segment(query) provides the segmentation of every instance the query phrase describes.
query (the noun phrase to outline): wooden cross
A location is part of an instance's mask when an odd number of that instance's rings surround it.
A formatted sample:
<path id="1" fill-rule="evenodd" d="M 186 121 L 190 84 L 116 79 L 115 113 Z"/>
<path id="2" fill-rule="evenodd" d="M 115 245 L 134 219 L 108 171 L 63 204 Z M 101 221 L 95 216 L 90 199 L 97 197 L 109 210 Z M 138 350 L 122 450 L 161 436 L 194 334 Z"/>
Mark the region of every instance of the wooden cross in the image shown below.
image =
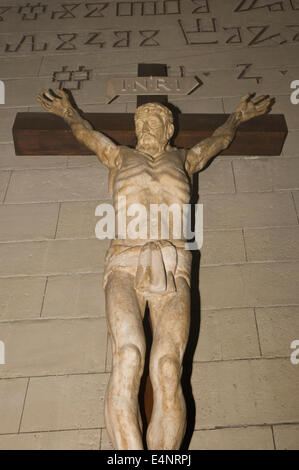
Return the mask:
<path id="1" fill-rule="evenodd" d="M 91 155 L 91 151 L 77 141 L 68 125 L 60 118 L 52 114 L 38 113 L 18 113 L 14 124 L 13 131 L 16 155 Z M 248 121 L 240 126 L 234 141 L 227 150 L 221 153 L 227 155 L 280 155 L 288 131 L 284 115 L 266 115 Z M 209 136 L 228 119 L 228 115 L 222 114 L 178 114 L 177 119 L 178 131 L 173 143 L 176 147 L 190 148 Z M 83 116 L 93 125 L 94 129 L 102 132 L 121 145 L 135 146 L 136 142 L 135 134 L 134 113 L 87 113 Z M 142 382 L 140 400 L 141 407 L 144 411 L 146 423 L 150 421 L 153 403 L 153 395 L 151 383 L 148 373 L 148 364 L 147 362 Z M 167 66 L 162 64 L 138 64 L 138 77 L 153 76 L 167 77 Z M 146 95 L 137 97 L 137 106 L 150 102 L 159 102 L 167 106 L 169 98 L 165 95 L 158 95 L 152 96 Z M 150 341 L 150 319 L 145 332 L 149 344 Z"/>
<path id="2" fill-rule="evenodd" d="M 15 152 L 17 156 L 28 155 L 91 155 L 91 151 L 77 141 L 68 125 L 60 118 L 52 114 L 40 113 L 18 113 L 13 128 L 13 134 L 15 146 Z M 276 115 L 272 114 L 258 117 L 242 124 L 239 128 L 235 139 L 228 149 L 222 152 L 223 155 L 280 155 L 288 131 L 284 115 Z M 209 136 L 228 119 L 228 114 L 177 114 L 176 119 L 176 134 L 173 143 L 177 148 L 190 148 Z M 94 129 L 105 134 L 113 140 L 122 145 L 135 146 L 136 142 L 134 120 L 134 113 L 87 113 L 83 116 L 93 125 Z M 139 64 L 138 69 L 139 76 L 167 76 L 167 66 L 162 64 Z M 138 106 L 147 102 L 160 102 L 167 105 L 167 96 L 150 96 L 138 96 L 137 101 Z"/>

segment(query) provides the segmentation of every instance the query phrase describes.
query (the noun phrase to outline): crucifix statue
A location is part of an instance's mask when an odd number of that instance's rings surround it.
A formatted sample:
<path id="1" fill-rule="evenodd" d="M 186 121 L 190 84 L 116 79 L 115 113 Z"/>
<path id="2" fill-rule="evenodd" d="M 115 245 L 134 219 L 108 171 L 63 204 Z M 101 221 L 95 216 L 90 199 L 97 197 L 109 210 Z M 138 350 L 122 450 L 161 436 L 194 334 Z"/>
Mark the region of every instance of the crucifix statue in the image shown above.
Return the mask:
<path id="1" fill-rule="evenodd" d="M 152 238 L 149 227 L 146 237 L 134 238 L 118 236 L 118 228 L 106 256 L 104 278 L 107 321 L 112 344 L 113 364 L 105 399 L 105 420 L 108 433 L 115 449 L 124 450 L 143 450 L 141 418 L 138 403 L 140 380 L 143 372 L 146 345 L 142 322 L 146 305 L 149 307 L 153 338 L 150 361 L 150 374 L 153 390 L 153 410 L 147 433 L 147 449 L 179 450 L 186 428 L 186 406 L 181 386 L 182 362 L 189 333 L 190 301 L 191 252 L 185 249 L 186 240 L 183 234 L 178 238 L 173 236 L 174 220 L 172 220 L 167 240 L 162 233 L 162 221 L 156 228 L 159 237 Z M 204 168 L 210 160 L 230 145 L 240 124 L 268 112 L 271 106 L 271 99 L 265 95 L 255 98 L 248 93 L 225 123 L 210 136 L 188 150 L 174 148 L 169 144 L 174 132 L 173 115 L 167 107 L 159 103 L 148 103 L 138 107 L 135 114 L 136 148 L 117 145 L 105 135 L 95 130 L 75 109 L 64 91 L 56 89 L 56 93 L 45 91 L 39 95 L 38 99 L 45 110 L 63 118 L 70 127 L 76 138 L 90 149 L 109 170 L 109 186 L 113 199 L 115 213 L 134 204 L 140 204 L 148 208 L 147 219 L 140 222 L 146 225 L 151 204 L 177 205 L 181 208 L 190 202 L 192 175 Z"/>

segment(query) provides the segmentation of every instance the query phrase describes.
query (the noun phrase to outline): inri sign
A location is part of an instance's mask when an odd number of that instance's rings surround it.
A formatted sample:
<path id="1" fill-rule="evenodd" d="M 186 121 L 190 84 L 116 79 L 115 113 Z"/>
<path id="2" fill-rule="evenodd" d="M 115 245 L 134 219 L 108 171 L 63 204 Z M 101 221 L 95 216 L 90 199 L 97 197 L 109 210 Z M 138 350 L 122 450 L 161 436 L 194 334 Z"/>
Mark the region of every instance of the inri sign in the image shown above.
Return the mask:
<path id="1" fill-rule="evenodd" d="M 110 102 L 118 96 L 123 95 L 188 95 L 200 86 L 203 83 L 195 77 L 155 77 L 152 76 L 148 77 L 113 78 L 109 80 L 107 87 L 107 94 L 108 102 Z"/>

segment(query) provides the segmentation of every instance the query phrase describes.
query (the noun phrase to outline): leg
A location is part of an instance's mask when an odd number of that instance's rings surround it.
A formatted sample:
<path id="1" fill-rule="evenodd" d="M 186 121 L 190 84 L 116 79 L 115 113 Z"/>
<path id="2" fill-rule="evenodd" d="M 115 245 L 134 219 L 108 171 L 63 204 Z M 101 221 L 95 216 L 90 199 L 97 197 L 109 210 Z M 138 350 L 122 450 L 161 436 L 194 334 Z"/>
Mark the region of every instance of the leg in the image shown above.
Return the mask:
<path id="1" fill-rule="evenodd" d="M 144 312 L 134 289 L 132 276 L 124 271 L 117 271 L 110 274 L 105 290 L 108 327 L 112 344 L 113 365 L 109 383 L 106 391 L 105 404 L 105 418 L 107 431 L 116 450 L 143 450 L 139 413 L 138 398 L 140 381 L 144 367 L 145 343 L 142 321 Z"/>
<path id="2" fill-rule="evenodd" d="M 181 386 L 182 364 L 183 357 L 189 334 L 190 312 L 190 289 L 184 278 L 178 278 L 176 282 L 178 292 L 174 295 L 154 297 L 149 301 L 149 305 L 153 331 L 153 342 L 150 363 L 150 373 L 154 394 L 154 403 L 152 416 L 147 435 L 148 448 L 154 450 L 179 450 L 186 428 L 186 407 Z"/>

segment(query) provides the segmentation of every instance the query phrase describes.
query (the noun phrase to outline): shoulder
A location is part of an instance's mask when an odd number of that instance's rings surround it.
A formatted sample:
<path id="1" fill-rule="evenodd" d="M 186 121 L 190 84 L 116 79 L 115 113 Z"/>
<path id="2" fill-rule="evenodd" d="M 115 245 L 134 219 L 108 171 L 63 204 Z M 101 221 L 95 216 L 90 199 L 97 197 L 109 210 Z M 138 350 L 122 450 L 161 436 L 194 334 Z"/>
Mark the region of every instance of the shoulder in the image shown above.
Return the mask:
<path id="1" fill-rule="evenodd" d="M 188 153 L 188 150 L 184 149 L 178 149 L 178 151 L 180 155 L 184 162 L 186 161 Z"/>
<path id="2" fill-rule="evenodd" d="M 190 176 L 196 172 L 196 166 L 198 162 L 198 160 L 200 156 L 200 150 L 196 151 L 195 152 L 193 147 L 192 149 L 186 151 L 185 160 L 185 168 L 187 172 L 189 175 Z"/>
<path id="3" fill-rule="evenodd" d="M 133 152 L 137 151 L 133 148 L 131 148 L 129 147 L 124 145 L 120 145 L 119 147 L 118 145 L 118 150 L 120 155 L 124 157 L 129 156 Z"/>
<path id="4" fill-rule="evenodd" d="M 118 169 L 122 167 L 123 163 L 127 161 L 128 163 L 128 159 L 133 157 L 136 153 L 138 157 L 138 151 L 134 148 L 129 147 L 124 145 L 121 145 L 116 148 L 113 160 L 113 168 Z"/>
<path id="5" fill-rule="evenodd" d="M 113 157 L 113 166 L 111 166 L 115 169 L 120 169 L 124 160 L 125 160 L 128 155 L 130 151 L 130 148 L 126 146 L 121 145 L 116 147 Z"/>
<path id="6" fill-rule="evenodd" d="M 174 147 L 170 147 L 167 149 L 167 153 L 168 152 L 179 157 L 183 162 L 185 162 L 187 157 L 187 150 L 185 149 L 181 149 Z"/>

